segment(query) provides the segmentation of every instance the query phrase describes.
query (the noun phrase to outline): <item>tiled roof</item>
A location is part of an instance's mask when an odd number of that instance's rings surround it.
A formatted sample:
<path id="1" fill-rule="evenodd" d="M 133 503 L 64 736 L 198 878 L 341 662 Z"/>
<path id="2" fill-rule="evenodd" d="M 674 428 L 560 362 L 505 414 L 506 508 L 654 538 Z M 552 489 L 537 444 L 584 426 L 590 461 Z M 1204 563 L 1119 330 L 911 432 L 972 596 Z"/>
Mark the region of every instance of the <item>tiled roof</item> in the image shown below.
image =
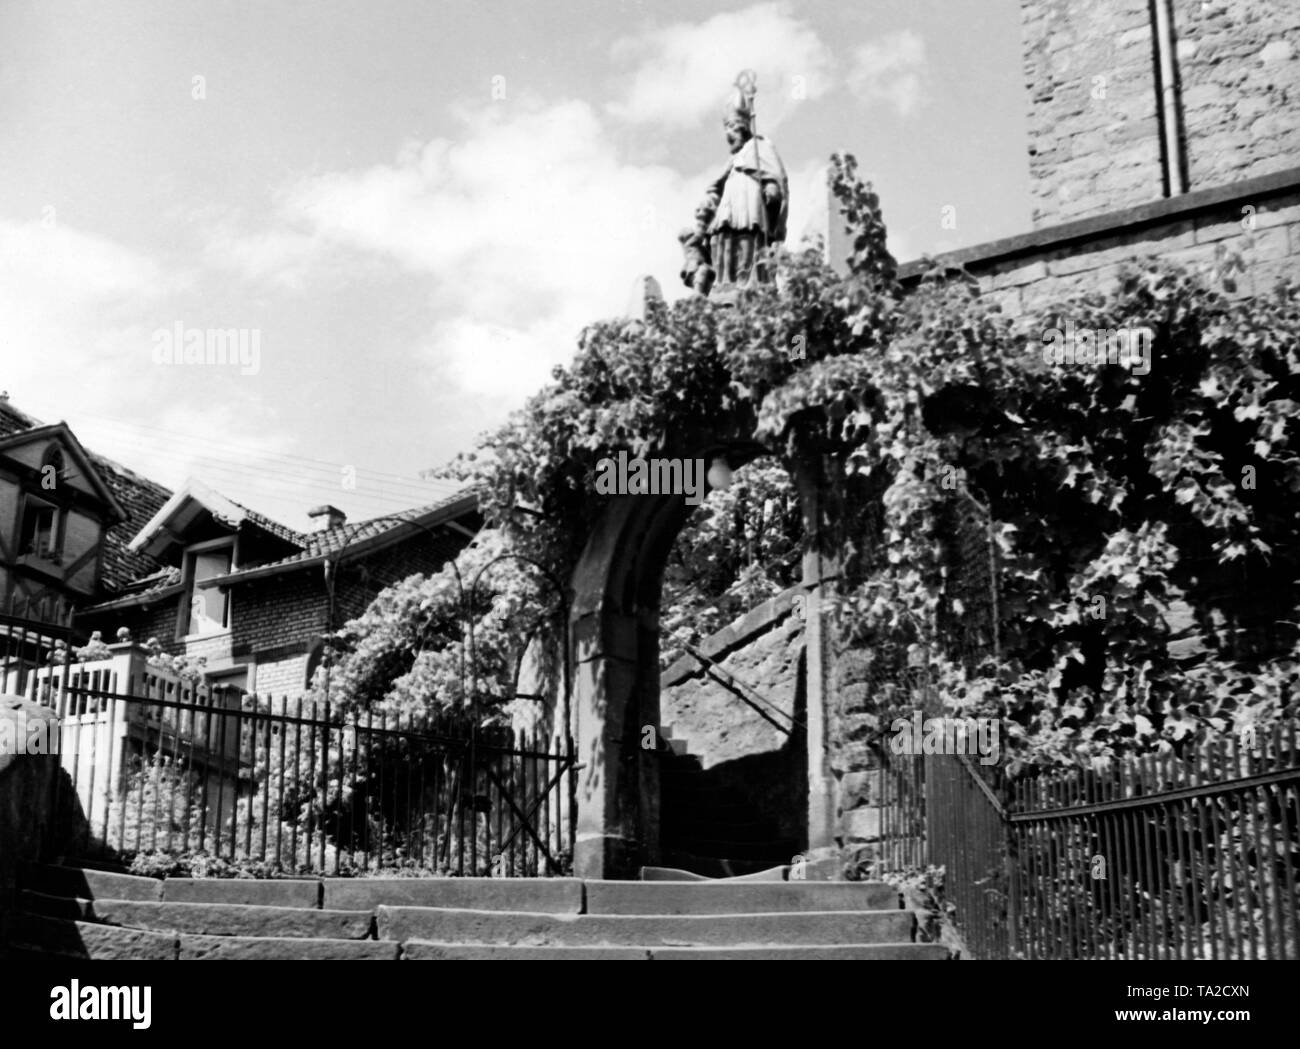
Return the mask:
<path id="1" fill-rule="evenodd" d="M 179 571 L 161 565 L 155 558 L 127 549 L 127 545 L 159 512 L 172 494 L 169 490 L 104 457 L 88 452 L 97 470 L 127 513 L 127 519 L 106 532 L 103 583 L 111 598 L 133 596 L 169 587 L 179 582 Z M 471 490 L 463 490 L 436 502 L 363 521 L 351 522 L 317 532 L 301 533 L 236 502 L 250 523 L 301 549 L 279 560 L 249 566 L 222 578 L 235 580 L 267 569 L 284 570 L 298 563 L 307 564 L 398 529 L 402 524 L 444 511 L 453 511 L 462 503 L 467 510 L 475 507 Z M 6 398 L 0 396 L 0 438 L 37 427 L 43 424 L 12 406 Z"/>
<path id="2" fill-rule="evenodd" d="M 44 424 L 15 408 L 6 397 L 0 397 L 0 437 L 5 437 L 31 429 L 37 428 Z"/>
<path id="3" fill-rule="evenodd" d="M 159 570 L 159 563 L 150 557 L 128 550 L 127 545 L 134 536 L 158 511 L 171 495 L 169 490 L 104 457 L 87 451 L 102 480 L 127 513 L 127 519 L 109 529 L 105 534 L 103 584 L 105 589 L 116 592 L 127 586 L 131 581 Z M 40 427 L 43 423 L 16 408 L 5 398 L 0 398 L 0 438 Z"/>
<path id="4" fill-rule="evenodd" d="M 318 532 L 300 534 L 299 541 L 305 544 L 304 550 L 275 561 L 247 566 L 222 578 L 235 580 L 269 568 L 283 568 L 299 563 L 310 563 L 370 539 L 376 538 L 400 528 L 406 523 L 446 510 L 452 510 L 459 504 L 469 502 L 469 509 L 474 507 L 472 490 L 462 490 L 437 502 L 358 522 L 350 522 Z"/>
<path id="5" fill-rule="evenodd" d="M 269 533 L 299 547 L 305 546 L 308 537 L 301 533 L 239 503 L 235 503 L 246 515 L 246 520 Z"/>
<path id="6" fill-rule="evenodd" d="M 108 599 L 85 608 L 83 612 L 94 612 L 122 606 L 124 604 L 147 603 L 151 595 L 161 595 L 178 587 L 182 580 L 182 574 L 179 568 L 168 566 L 131 582 L 112 594 Z"/>
<path id="7" fill-rule="evenodd" d="M 167 589 L 180 583 L 182 579 L 182 572 L 178 567 L 166 566 L 149 575 L 138 578 L 122 589 L 132 595 L 139 595 Z"/>
<path id="8" fill-rule="evenodd" d="M 171 495 L 169 490 L 100 455 L 91 453 L 91 457 L 102 478 L 126 511 L 127 519 L 109 529 L 106 534 L 103 579 L 105 589 L 116 592 L 132 582 L 157 570 L 159 563 L 145 554 L 128 550 L 126 545 L 158 511 Z"/>

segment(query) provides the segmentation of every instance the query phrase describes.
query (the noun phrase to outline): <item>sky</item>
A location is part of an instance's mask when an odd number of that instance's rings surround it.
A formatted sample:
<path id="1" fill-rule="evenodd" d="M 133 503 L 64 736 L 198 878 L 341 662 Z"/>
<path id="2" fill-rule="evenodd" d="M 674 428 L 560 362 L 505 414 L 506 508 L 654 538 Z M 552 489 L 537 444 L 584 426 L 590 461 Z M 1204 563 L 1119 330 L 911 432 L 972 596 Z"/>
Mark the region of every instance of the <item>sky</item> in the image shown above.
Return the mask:
<path id="1" fill-rule="evenodd" d="M 682 295 L 677 234 L 728 157 L 720 121 L 730 85 L 741 68 L 758 72 L 757 129 L 774 142 L 790 174 L 792 243 L 826 205 L 821 173 L 831 152 L 850 151 L 881 197 L 891 249 L 900 262 L 1029 230 L 1030 204 L 1017 0 L 879 0 L 745 3 L 599 0 L 6 0 L 0 7 L 0 387 L 17 407 L 47 422 L 66 420 L 85 445 L 173 488 L 191 476 L 294 527 L 308 528 L 307 508 L 331 502 L 357 520 L 432 501 L 452 486 L 420 479 L 500 423 L 570 358 L 584 324 L 628 313 L 644 275 L 654 276 L 670 300 Z M 185 342 L 210 330 L 242 334 L 244 357 L 235 363 L 184 362 Z"/>

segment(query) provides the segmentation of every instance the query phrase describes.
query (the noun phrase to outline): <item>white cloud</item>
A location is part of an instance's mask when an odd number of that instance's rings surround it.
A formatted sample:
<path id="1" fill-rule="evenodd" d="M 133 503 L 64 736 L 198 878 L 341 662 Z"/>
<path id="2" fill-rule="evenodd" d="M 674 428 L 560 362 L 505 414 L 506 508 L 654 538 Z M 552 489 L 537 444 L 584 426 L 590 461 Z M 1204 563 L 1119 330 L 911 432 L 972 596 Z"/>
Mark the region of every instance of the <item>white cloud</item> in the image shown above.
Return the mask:
<path id="1" fill-rule="evenodd" d="M 107 239 L 56 222 L 48 227 L 39 222 L 16 223 L 0 220 L 0 271 L 3 275 L 0 308 L 6 309 L 5 322 L 36 317 L 45 305 L 76 313 L 91 309 L 111 308 L 176 287 L 177 278 L 164 279 L 163 270 L 147 257 Z"/>
<path id="2" fill-rule="evenodd" d="M 238 434 L 241 443 L 274 453 L 292 446 L 288 436 L 269 423 L 274 409 L 260 401 L 255 388 L 189 369 L 171 370 L 152 363 L 152 331 L 185 314 L 179 307 L 195 284 L 194 273 L 182 267 L 165 265 L 120 243 L 62 224 L 0 222 L 0 357 L 4 364 L 3 384 L 15 406 L 48 423 L 66 419 L 85 445 L 165 484 L 176 485 L 189 473 L 204 474 L 200 460 L 215 453 L 226 456 L 227 468 L 209 478 L 213 486 L 235 496 L 263 493 L 269 498 L 293 487 L 292 479 L 259 477 L 257 460 L 241 460 L 220 438 Z"/>
<path id="3" fill-rule="evenodd" d="M 312 271 L 323 255 L 316 237 L 286 228 L 277 228 L 253 233 L 243 232 L 231 224 L 223 223 L 208 231 L 204 244 L 204 261 L 216 269 L 231 271 L 254 283 L 275 285 L 290 291 L 300 291 L 307 287 Z"/>
<path id="4" fill-rule="evenodd" d="M 848 87 L 864 103 L 884 102 L 892 106 L 900 116 L 907 116 L 923 101 L 927 68 L 924 40 L 913 31 L 904 30 L 885 35 L 856 49 L 848 79 Z"/>
<path id="5" fill-rule="evenodd" d="M 282 221 L 289 228 L 306 230 L 318 243 L 387 258 L 408 270 L 428 275 L 433 307 L 440 319 L 420 349 L 468 391 L 518 397 L 534 391 L 555 365 L 570 359 L 582 324 L 625 311 L 629 288 L 637 274 L 655 274 L 671 299 L 681 258 L 676 233 L 689 222 L 704 180 L 687 180 L 668 168 L 622 164 L 594 112 L 585 102 L 571 101 L 548 105 L 532 102 L 462 111 L 463 136 L 404 146 L 395 162 L 352 173 L 336 173 L 305 179 L 285 193 Z"/>
<path id="6" fill-rule="evenodd" d="M 0 343 L 5 364 L 4 384 L 21 408 L 25 396 L 44 389 L 58 389 L 63 405 L 115 395 L 118 386 L 129 386 L 132 371 L 147 366 L 149 312 L 160 300 L 187 286 L 189 277 L 181 271 L 167 271 L 150 258 L 116 242 L 60 223 L 47 228 L 39 222 L 17 223 L 0 221 Z M 143 349 L 132 357 L 132 347 Z"/>
<path id="7" fill-rule="evenodd" d="M 830 210 L 834 205 L 838 216 L 838 204 L 832 204 L 833 199 L 828 186 L 829 164 L 810 162 L 802 167 L 790 172 L 791 195 L 792 199 L 789 225 L 790 233 L 787 243 L 789 247 L 796 248 L 813 237 L 820 237 L 825 241 L 829 236 Z M 884 218 L 887 229 L 887 246 L 897 262 L 913 261 L 917 257 L 910 235 L 889 225 L 890 214 L 886 206 Z M 874 184 L 873 172 L 866 168 L 859 168 L 859 177 L 869 185 Z M 841 246 L 850 243 L 846 234 Z"/>
<path id="8" fill-rule="evenodd" d="M 788 171 L 791 194 L 787 246 L 795 250 L 813 236 L 826 237 L 829 201 L 828 166 L 825 162 L 811 161 L 801 167 Z"/>
<path id="9" fill-rule="evenodd" d="M 615 116 L 633 123 L 653 123 L 672 128 L 688 128 L 710 118 L 720 123 L 730 86 L 740 69 L 754 69 L 758 75 L 757 108 L 760 128 L 770 130 L 789 116 L 803 99 L 815 99 L 828 90 L 833 56 L 807 23 L 791 15 L 785 3 L 765 3 L 739 11 L 717 15 L 700 23 L 681 23 L 617 41 L 613 50 L 614 61 L 635 66 L 627 76 L 622 98 L 607 107 Z"/>
<path id="10" fill-rule="evenodd" d="M 430 335 L 425 350 L 430 357 L 445 362 L 458 389 L 467 394 L 491 397 L 512 395 L 516 398 L 537 391 L 549 378 L 551 369 L 557 361 L 554 350 L 562 346 L 572 350 L 575 334 L 586 320 L 573 317 L 569 311 L 563 311 L 555 317 L 528 326 L 508 327 L 481 320 L 463 317 L 439 323 Z"/>
<path id="11" fill-rule="evenodd" d="M 70 411 L 67 419 L 84 444 L 169 487 L 178 488 L 188 477 L 195 477 L 224 494 L 258 508 L 279 501 L 299 511 L 309 505 L 313 494 L 303 491 L 308 482 L 317 479 L 283 456 L 296 445 L 291 434 L 275 424 L 273 410 L 256 410 L 251 404 L 214 399 L 197 410 L 194 402 L 161 399 L 148 417 L 128 421 L 105 416 L 117 415 L 113 405 L 98 406 L 100 410 Z M 254 416 L 258 425 L 248 425 Z"/>

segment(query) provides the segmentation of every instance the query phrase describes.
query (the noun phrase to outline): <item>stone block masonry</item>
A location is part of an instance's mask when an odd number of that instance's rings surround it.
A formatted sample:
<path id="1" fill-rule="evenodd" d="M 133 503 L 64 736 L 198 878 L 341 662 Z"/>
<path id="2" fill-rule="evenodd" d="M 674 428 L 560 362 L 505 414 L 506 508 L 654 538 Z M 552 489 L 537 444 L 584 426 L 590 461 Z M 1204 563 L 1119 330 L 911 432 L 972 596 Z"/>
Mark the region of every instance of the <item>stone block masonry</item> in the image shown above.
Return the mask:
<path id="1" fill-rule="evenodd" d="M 773 821 L 782 837 L 801 839 L 806 833 L 805 799 L 806 759 L 798 728 L 804 720 L 805 626 L 793 599 L 802 592 L 796 587 L 765 602 L 700 643 L 698 650 L 711 662 L 703 663 L 687 654 L 661 673 L 660 718 L 662 727 L 710 772 L 714 783 L 725 783 L 743 793 L 756 808 Z"/>
<path id="2" fill-rule="evenodd" d="M 1300 163 L 1300 5 L 1293 0 L 1252 0 L 1247 4 L 1226 0 L 1175 0 L 1173 5 L 1184 119 L 1187 130 L 1190 189 L 1224 185 L 1239 179 L 1266 174 Z"/>
<path id="3" fill-rule="evenodd" d="M 1160 198 L 1163 185 L 1149 0 L 1108 0 L 1099 4 L 1079 0 L 1022 0 L 1022 49 L 1028 97 L 1029 160 L 1033 197 L 1033 219 L 1036 226 L 1095 214 L 1103 210 Z"/>
<path id="4" fill-rule="evenodd" d="M 1021 0 L 1025 83 L 1028 95 L 1029 159 L 1033 190 L 1033 222 L 1040 227 L 1157 200 L 1166 193 L 1162 159 L 1158 65 L 1150 0 Z M 1189 191 L 1198 191 L 1288 169 L 1300 161 L 1300 9 L 1294 0 L 1252 0 L 1248 4 L 1223 0 L 1171 0 L 1179 126 Z"/>
<path id="5" fill-rule="evenodd" d="M 1084 292 L 1110 291 L 1125 262 L 1153 257 L 1210 272 L 1221 249 L 1240 255 L 1244 269 L 1232 275 L 1237 295 L 1267 295 L 1282 278 L 1300 282 L 1300 167 L 1277 173 L 1133 207 L 940 256 L 937 262 L 965 268 L 979 283 L 982 291 L 1013 317 L 1030 313 Z M 906 264 L 899 272 L 906 283 L 920 275 L 920 264 Z"/>

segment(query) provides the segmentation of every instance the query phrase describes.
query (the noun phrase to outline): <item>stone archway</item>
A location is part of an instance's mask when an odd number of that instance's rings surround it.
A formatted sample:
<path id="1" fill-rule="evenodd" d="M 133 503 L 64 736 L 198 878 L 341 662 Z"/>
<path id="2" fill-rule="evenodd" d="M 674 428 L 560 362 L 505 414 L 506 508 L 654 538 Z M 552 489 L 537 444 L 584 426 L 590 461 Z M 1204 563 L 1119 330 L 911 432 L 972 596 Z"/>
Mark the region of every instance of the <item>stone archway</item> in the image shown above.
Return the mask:
<path id="1" fill-rule="evenodd" d="M 692 509 L 680 495 L 616 495 L 593 529 L 574 572 L 570 637 L 574 647 L 573 728 L 580 763 L 574 874 L 584 878 L 634 878 L 641 866 L 659 861 L 659 798 L 658 754 L 641 746 L 643 726 L 659 726 L 659 606 L 664 566 L 673 543 Z M 822 606 L 822 585 L 834 575 L 828 559 L 815 541 L 803 559 L 803 584 L 806 589 L 808 828 L 810 855 L 822 854 L 834 845 L 835 795 L 828 760 L 826 726 L 831 679 Z M 814 535 L 823 516 L 818 513 L 819 470 L 814 464 L 794 470 L 807 532 Z M 736 468 L 761 454 L 751 442 L 710 444 L 701 459 L 723 453 Z"/>

